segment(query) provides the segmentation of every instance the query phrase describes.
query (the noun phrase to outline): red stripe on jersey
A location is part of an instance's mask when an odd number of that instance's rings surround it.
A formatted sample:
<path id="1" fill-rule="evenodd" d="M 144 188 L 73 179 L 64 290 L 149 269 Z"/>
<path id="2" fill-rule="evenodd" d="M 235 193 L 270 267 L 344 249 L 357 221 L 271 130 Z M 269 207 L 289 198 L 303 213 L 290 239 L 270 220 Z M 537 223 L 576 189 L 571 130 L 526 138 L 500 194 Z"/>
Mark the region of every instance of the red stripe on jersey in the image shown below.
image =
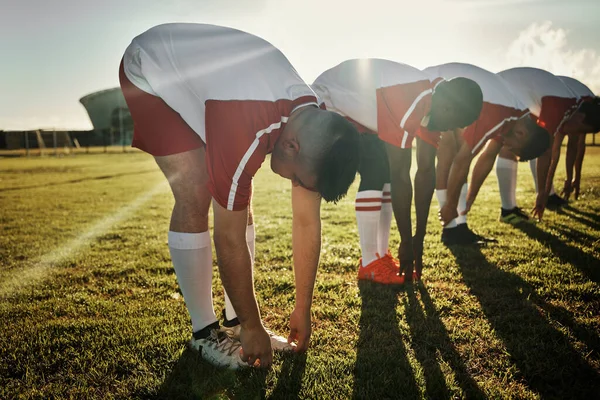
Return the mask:
<path id="1" fill-rule="evenodd" d="M 560 129 L 562 125 L 577 109 L 579 102 L 577 98 L 568 98 L 553 96 L 543 96 L 541 103 L 542 103 L 540 115 L 538 117 L 538 124 L 548 130 L 551 135 L 555 135 Z"/>
<path id="2" fill-rule="evenodd" d="M 221 206 L 230 210 L 243 210 L 248 206 L 251 193 L 252 178 L 263 162 L 267 154 L 271 152 L 292 110 L 303 105 L 313 103 L 317 106 L 317 99 L 312 96 L 304 96 L 294 100 L 282 99 L 275 102 L 252 100 L 209 100 L 205 102 L 206 162 L 209 179 L 207 186 L 213 197 Z"/>
<path id="3" fill-rule="evenodd" d="M 527 113 L 527 110 L 518 110 L 510 107 L 484 102 L 482 108 L 479 118 L 472 124 L 467 127 L 463 134 L 463 139 L 473 151 L 473 153 L 477 153 L 487 141 L 496 138 L 503 136 L 508 133 L 516 121 Z"/>
<path id="4" fill-rule="evenodd" d="M 388 198 L 389 199 L 384 199 L 383 198 L 382 203 L 391 203 L 392 200 Z"/>
<path id="5" fill-rule="evenodd" d="M 416 82 L 401 84 L 383 88 L 377 89 L 376 93 L 377 101 L 377 114 L 378 134 L 380 139 L 398 147 L 410 148 L 410 142 L 417 133 L 423 118 L 429 113 L 431 105 L 431 97 L 432 85 L 429 80 L 422 80 Z M 402 121 L 404 121 L 404 128 L 401 128 Z M 408 137 L 404 136 L 407 132 Z"/>
<path id="6" fill-rule="evenodd" d="M 391 192 L 383 192 L 383 196 L 391 196 Z"/>

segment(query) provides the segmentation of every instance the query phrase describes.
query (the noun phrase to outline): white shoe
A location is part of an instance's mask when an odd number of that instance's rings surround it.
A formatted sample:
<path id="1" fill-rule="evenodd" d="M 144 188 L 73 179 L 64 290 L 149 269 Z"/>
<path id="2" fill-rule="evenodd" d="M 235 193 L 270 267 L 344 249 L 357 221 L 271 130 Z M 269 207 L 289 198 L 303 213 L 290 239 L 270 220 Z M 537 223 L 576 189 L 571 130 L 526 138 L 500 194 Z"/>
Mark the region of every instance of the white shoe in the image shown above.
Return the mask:
<path id="1" fill-rule="evenodd" d="M 273 350 L 280 352 L 291 351 L 297 346 L 294 344 L 287 343 L 287 339 L 281 336 L 277 335 L 270 330 L 266 329 L 266 331 L 269 335 L 271 344 Z M 240 342 L 240 337 L 241 325 L 238 324 L 232 327 L 221 326 L 220 331 L 224 333 L 229 337 L 236 341 Z"/>
<path id="2" fill-rule="evenodd" d="M 212 329 L 209 336 L 205 338 L 199 339 L 192 338 L 189 344 L 190 348 L 198 351 L 205 360 L 216 366 L 235 370 L 240 368 L 249 367 L 249 364 L 245 363 L 240 357 L 241 343 L 218 329 Z"/>

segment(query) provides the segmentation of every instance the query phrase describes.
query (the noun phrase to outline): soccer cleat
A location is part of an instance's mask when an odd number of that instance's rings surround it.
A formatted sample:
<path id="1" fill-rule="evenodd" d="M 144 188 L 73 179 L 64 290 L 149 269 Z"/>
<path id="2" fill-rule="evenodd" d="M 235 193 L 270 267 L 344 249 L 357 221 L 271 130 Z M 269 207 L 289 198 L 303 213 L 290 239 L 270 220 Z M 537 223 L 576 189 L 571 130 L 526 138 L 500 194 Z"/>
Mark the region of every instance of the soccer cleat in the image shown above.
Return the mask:
<path id="1" fill-rule="evenodd" d="M 220 330 L 217 321 L 202 330 L 194 333 L 193 337 L 189 343 L 189 347 L 194 350 L 198 351 L 202 358 L 215 366 L 234 370 L 250 366 L 240 358 L 241 343 L 235 340 L 225 333 Z"/>
<path id="2" fill-rule="evenodd" d="M 471 236 L 465 233 L 464 229 L 459 226 L 451 228 L 443 228 L 442 233 L 441 240 L 443 244 L 447 246 L 462 245 L 466 245 L 481 244 Z"/>
<path id="3" fill-rule="evenodd" d="M 458 228 L 462 229 L 465 236 L 469 238 L 475 243 L 498 243 L 497 239 L 485 237 L 474 232 L 470 229 L 466 223 L 458 225 Z"/>
<path id="4" fill-rule="evenodd" d="M 556 210 L 563 206 L 564 206 L 569 203 L 568 202 L 557 194 L 553 194 L 549 196 L 547 200 L 546 207 L 551 210 Z"/>
<path id="5" fill-rule="evenodd" d="M 358 279 L 371 281 L 382 284 L 393 285 L 400 285 L 404 284 L 404 277 L 399 275 L 397 267 L 392 268 L 391 263 L 382 257 L 375 260 L 366 266 L 362 267 L 362 260 L 361 258 L 358 274 Z"/>
<path id="6" fill-rule="evenodd" d="M 389 267 L 397 273 L 399 273 L 400 265 L 399 261 L 392 256 L 390 251 L 388 249 L 388 251 L 384 256 L 380 258 L 383 262 L 389 265 Z"/>
<path id="7" fill-rule="evenodd" d="M 529 222 L 529 216 L 518 207 L 513 207 L 515 208 L 508 210 L 501 207 L 501 214 L 499 218 L 499 222 L 507 223 L 512 225 L 516 225 L 525 222 Z"/>
<path id="8" fill-rule="evenodd" d="M 223 310 L 223 318 L 224 320 L 223 325 L 219 330 L 224 333 L 234 340 L 239 342 L 240 338 L 241 326 L 237 317 L 231 320 L 226 320 L 225 310 Z M 279 352 L 292 351 L 297 345 L 288 343 L 286 338 L 278 335 L 267 329 L 265 329 L 269 335 L 272 349 Z"/>

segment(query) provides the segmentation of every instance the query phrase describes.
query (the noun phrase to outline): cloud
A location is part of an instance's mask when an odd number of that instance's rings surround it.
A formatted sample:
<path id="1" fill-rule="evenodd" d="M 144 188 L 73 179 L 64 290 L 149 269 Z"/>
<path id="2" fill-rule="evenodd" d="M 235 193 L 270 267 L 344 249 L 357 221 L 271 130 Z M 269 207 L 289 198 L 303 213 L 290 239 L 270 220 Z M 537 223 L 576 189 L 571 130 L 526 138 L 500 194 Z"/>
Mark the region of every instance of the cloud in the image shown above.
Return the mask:
<path id="1" fill-rule="evenodd" d="M 572 77 L 581 81 L 596 93 L 600 93 L 600 56 L 595 50 L 587 48 L 573 49 L 568 41 L 569 31 L 561 28 L 555 28 L 550 20 L 542 23 L 533 23 L 520 33 L 518 37 L 509 45 L 506 55 L 506 61 L 511 67 L 522 66 L 529 66 L 544 69 L 557 75 L 563 75 Z"/>

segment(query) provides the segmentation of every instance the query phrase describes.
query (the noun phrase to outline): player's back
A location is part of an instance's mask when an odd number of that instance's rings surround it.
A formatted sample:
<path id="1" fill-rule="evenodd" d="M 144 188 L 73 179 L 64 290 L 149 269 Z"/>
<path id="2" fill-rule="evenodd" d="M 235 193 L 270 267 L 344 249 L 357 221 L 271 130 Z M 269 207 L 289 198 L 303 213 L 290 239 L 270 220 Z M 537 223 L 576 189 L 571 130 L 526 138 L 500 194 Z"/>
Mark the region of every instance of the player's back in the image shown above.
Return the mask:
<path id="1" fill-rule="evenodd" d="M 448 63 L 430 67 L 423 70 L 431 79 L 439 78 L 450 79 L 457 77 L 462 77 L 470 79 L 476 82 L 481 88 L 484 102 L 510 107 L 521 110 L 526 108 L 524 104 L 514 95 L 506 82 L 496 74 L 474 65 L 463 63 Z"/>

